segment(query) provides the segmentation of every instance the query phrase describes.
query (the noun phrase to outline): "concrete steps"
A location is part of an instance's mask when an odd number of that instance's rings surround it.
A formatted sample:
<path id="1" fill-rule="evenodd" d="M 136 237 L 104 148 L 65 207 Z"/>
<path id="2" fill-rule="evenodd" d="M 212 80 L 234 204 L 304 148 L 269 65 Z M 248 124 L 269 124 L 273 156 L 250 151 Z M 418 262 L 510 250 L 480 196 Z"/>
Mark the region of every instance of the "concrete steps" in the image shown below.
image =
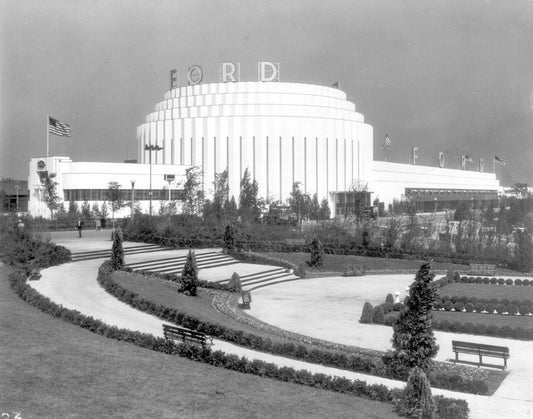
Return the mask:
<path id="1" fill-rule="evenodd" d="M 103 259 L 111 257 L 111 249 L 108 250 L 100 250 L 81 252 L 76 252 L 72 253 L 71 258 L 72 262 L 97 259 Z M 128 247 L 124 248 L 125 255 L 129 255 L 147 253 L 157 252 L 164 251 L 169 249 L 155 245 L 151 244 L 141 245 Z"/>

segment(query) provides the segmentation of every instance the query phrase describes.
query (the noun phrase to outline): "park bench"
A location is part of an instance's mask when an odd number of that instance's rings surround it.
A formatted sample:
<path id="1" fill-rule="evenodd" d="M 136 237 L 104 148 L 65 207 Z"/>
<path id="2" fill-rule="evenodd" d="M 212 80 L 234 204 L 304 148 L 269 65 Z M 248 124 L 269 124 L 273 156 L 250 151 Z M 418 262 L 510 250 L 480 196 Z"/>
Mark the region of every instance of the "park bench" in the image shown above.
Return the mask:
<path id="1" fill-rule="evenodd" d="M 494 275 L 495 271 L 495 265 L 493 264 L 470 264 L 470 269 L 469 273 L 473 274 L 482 275 Z"/>
<path id="2" fill-rule="evenodd" d="M 364 266 L 360 264 L 355 264 L 357 265 L 348 265 L 343 267 L 343 272 L 340 276 L 362 276 L 365 274 L 365 270 Z"/>
<path id="3" fill-rule="evenodd" d="M 480 366 L 487 366 L 506 369 L 507 365 L 507 360 L 510 356 L 508 347 L 497 346 L 468 342 L 456 341 L 452 341 L 452 348 L 455 353 L 455 358 L 454 363 L 458 362 L 474 364 Z M 483 356 L 488 357 L 492 357 L 504 359 L 504 363 L 503 367 L 490 364 L 483 363 Z M 458 357 L 459 353 L 471 354 L 479 356 L 479 362 L 461 361 Z"/>
<path id="4" fill-rule="evenodd" d="M 201 332 L 196 331 L 179 327 L 166 324 L 163 324 L 163 331 L 165 339 L 170 340 L 181 340 L 184 342 L 188 341 L 201 344 L 203 348 L 210 347 L 213 343 L 213 338 Z"/>
<path id="5" fill-rule="evenodd" d="M 250 291 L 242 291 L 241 293 L 241 297 L 242 303 L 239 304 L 239 307 L 243 309 L 250 309 L 250 304 L 252 300 L 251 293 Z"/>
<path id="6" fill-rule="evenodd" d="M 41 277 L 42 276 L 38 269 L 32 269 L 32 270 L 29 275 L 28 280 L 39 280 Z"/>

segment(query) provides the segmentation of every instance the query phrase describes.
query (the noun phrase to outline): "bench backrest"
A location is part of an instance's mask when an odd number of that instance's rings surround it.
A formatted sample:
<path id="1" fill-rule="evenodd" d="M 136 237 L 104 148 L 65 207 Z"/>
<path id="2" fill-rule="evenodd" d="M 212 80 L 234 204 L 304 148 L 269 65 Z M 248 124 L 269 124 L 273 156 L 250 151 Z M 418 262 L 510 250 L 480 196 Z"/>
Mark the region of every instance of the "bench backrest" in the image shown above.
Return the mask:
<path id="1" fill-rule="evenodd" d="M 241 295 L 243 303 L 246 304 L 247 304 L 251 303 L 252 299 L 251 296 L 251 292 L 249 291 L 242 291 Z"/>
<path id="2" fill-rule="evenodd" d="M 168 337 L 189 338 L 198 340 L 202 341 L 206 341 L 206 336 L 204 333 L 175 326 L 167 325 L 168 324 L 163 324 L 164 337 Z"/>
<path id="3" fill-rule="evenodd" d="M 500 346 L 481 344 L 469 342 L 455 341 L 452 340 L 452 346 L 453 350 L 460 349 L 479 350 L 483 352 L 492 353 L 500 353 L 505 355 L 509 355 L 509 348 Z"/>

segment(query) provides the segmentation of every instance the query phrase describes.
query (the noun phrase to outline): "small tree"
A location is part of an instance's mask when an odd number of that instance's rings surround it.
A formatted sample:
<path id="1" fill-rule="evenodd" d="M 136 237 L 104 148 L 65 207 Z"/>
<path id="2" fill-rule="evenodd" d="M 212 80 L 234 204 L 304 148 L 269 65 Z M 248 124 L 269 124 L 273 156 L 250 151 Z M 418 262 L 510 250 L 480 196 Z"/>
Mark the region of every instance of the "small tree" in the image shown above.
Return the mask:
<path id="1" fill-rule="evenodd" d="M 319 219 L 324 220 L 329 220 L 331 217 L 331 211 L 329 207 L 328 201 L 325 197 L 321 202 L 319 214 Z"/>
<path id="2" fill-rule="evenodd" d="M 201 188 L 202 184 L 200 167 L 192 167 L 186 170 L 186 180 L 184 184 L 184 189 L 185 201 L 183 207 L 185 214 L 195 215 L 201 213 L 203 201 L 203 191 Z"/>
<path id="3" fill-rule="evenodd" d="M 191 296 L 197 296 L 198 274 L 198 270 L 194 251 L 189 250 L 181 275 L 181 279 L 182 285 L 180 291 L 185 293 Z"/>
<path id="4" fill-rule="evenodd" d="M 236 249 L 236 245 L 235 232 L 231 224 L 227 224 L 226 229 L 225 227 L 224 237 L 223 237 L 225 249 L 226 249 L 228 253 L 233 253 Z"/>
<path id="5" fill-rule="evenodd" d="M 429 381 L 424 372 L 421 368 L 416 367 L 411 370 L 407 383 L 400 397 L 396 402 L 396 410 L 402 415 L 423 419 L 431 419 L 436 417 L 436 405 L 433 399 L 430 386 Z"/>
<path id="6" fill-rule="evenodd" d="M 100 218 L 101 214 L 100 215 L 100 210 L 98 205 L 97 202 L 94 202 L 91 209 L 92 216 L 96 218 Z"/>
<path id="7" fill-rule="evenodd" d="M 410 369 L 418 366 L 427 372 L 431 364 L 431 360 L 437 353 L 438 349 L 432 328 L 432 309 L 436 294 L 436 290 L 430 284 L 434 276 L 430 271 L 430 264 L 423 264 L 416 275 L 415 282 L 410 286 L 409 297 L 396 322 L 393 327 L 393 342 L 394 353 L 388 358 L 384 358 L 386 363 L 394 362 L 394 366 L 401 370 Z"/>
<path id="8" fill-rule="evenodd" d="M 365 302 L 362 312 L 360 320 L 360 323 L 372 323 L 373 321 L 374 313 L 374 309 L 371 303 L 369 302 Z"/>
<path id="9" fill-rule="evenodd" d="M 233 292 L 241 292 L 242 289 L 241 284 L 240 277 L 237 272 L 234 272 L 231 277 L 229 281 L 228 286 L 229 290 Z"/>
<path id="10" fill-rule="evenodd" d="M 121 195 L 121 186 L 118 182 L 112 181 L 108 183 L 108 188 L 106 192 L 106 199 L 110 202 L 112 213 L 112 218 L 115 219 L 115 212 L 119 211 L 124 205 L 125 205 Z"/>
<path id="11" fill-rule="evenodd" d="M 533 267 L 533 247 L 532 236 L 527 230 L 523 229 L 524 230 L 519 230 L 515 233 L 516 247 L 514 254 L 514 259 L 513 263 L 515 268 L 516 269 L 522 272 L 530 272 Z"/>
<path id="12" fill-rule="evenodd" d="M 256 221 L 260 218 L 261 212 L 260 204 L 258 198 L 258 185 L 257 181 L 251 180 L 248 168 L 246 168 L 240 183 L 239 207 L 238 212 L 239 215 L 243 221 L 252 222 Z"/>
<path id="13" fill-rule="evenodd" d="M 122 231 L 119 227 L 114 233 L 111 258 L 112 266 L 114 270 L 121 270 L 124 266 L 124 257 L 123 240 L 123 236 Z"/>
<path id="14" fill-rule="evenodd" d="M 57 192 L 57 182 L 54 180 L 57 174 L 51 173 L 46 173 L 42 176 L 41 180 L 43 187 L 43 200 L 49 209 L 51 213 L 51 218 L 53 219 L 54 212 L 59 206 L 60 198 Z"/>
<path id="15" fill-rule="evenodd" d="M 308 264 L 312 267 L 322 267 L 324 264 L 324 251 L 323 246 L 320 240 L 316 237 L 314 237 L 311 244 L 311 259 Z"/>

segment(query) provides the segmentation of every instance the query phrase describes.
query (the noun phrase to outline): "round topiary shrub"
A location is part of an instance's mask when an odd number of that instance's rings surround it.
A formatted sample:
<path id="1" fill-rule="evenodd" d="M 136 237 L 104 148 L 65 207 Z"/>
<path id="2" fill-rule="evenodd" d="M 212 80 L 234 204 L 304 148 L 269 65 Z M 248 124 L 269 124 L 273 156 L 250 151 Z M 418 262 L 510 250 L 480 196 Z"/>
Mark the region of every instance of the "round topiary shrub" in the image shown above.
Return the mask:
<path id="1" fill-rule="evenodd" d="M 386 318 L 385 316 L 384 322 L 383 324 L 388 326 L 392 326 L 395 322 L 396 321 L 396 317 L 391 316 L 387 316 Z"/>
<path id="2" fill-rule="evenodd" d="M 519 286 L 523 285 L 522 284 L 522 280 L 518 278 L 519 279 L 515 279 L 514 284 L 514 285 Z"/>
<path id="3" fill-rule="evenodd" d="M 458 296 L 454 296 L 456 295 L 450 297 L 451 302 L 455 304 L 456 302 L 460 301 L 460 297 Z"/>
<path id="4" fill-rule="evenodd" d="M 500 303 L 501 304 L 497 304 L 495 308 L 498 314 L 502 314 L 506 311 L 506 307 L 505 305 Z"/>
<path id="5" fill-rule="evenodd" d="M 372 323 L 374 315 L 374 309 L 371 303 L 367 302 L 365 302 L 362 312 L 360 320 L 360 323 Z"/>
<path id="6" fill-rule="evenodd" d="M 520 306 L 519 307 L 519 313 L 522 315 L 526 315 L 530 313 L 531 311 L 530 306 L 526 305 L 522 305 Z"/>
<path id="7" fill-rule="evenodd" d="M 505 284 L 508 285 L 513 285 L 513 280 L 509 278 L 505 280 Z"/>
<path id="8" fill-rule="evenodd" d="M 522 285 L 527 286 L 531 285 L 530 284 L 530 280 L 528 279 L 524 279 L 522 283 Z"/>
<path id="9" fill-rule="evenodd" d="M 474 281 L 477 284 L 481 284 L 483 282 L 483 278 L 481 277 L 476 277 Z"/>
<path id="10" fill-rule="evenodd" d="M 490 279 L 490 284 L 495 285 L 499 282 L 498 281 L 497 278 L 493 277 L 491 278 Z"/>
<path id="11" fill-rule="evenodd" d="M 466 312 L 470 313 L 473 312 L 475 307 L 473 303 L 469 302 L 467 303 L 466 303 L 464 307 L 466 311 Z"/>
<path id="12" fill-rule="evenodd" d="M 450 328 L 449 326 L 450 331 L 454 332 L 458 332 L 462 331 L 462 325 L 461 323 L 457 321 L 453 321 L 452 323 L 451 321 Z"/>
<path id="13" fill-rule="evenodd" d="M 464 296 L 460 296 L 462 297 L 459 297 L 458 301 L 463 302 L 461 303 L 466 304 L 468 301 L 468 297 Z"/>
<path id="14" fill-rule="evenodd" d="M 486 277 L 483 277 L 482 282 L 484 284 L 489 284 L 490 282 L 490 278 Z"/>
<path id="15" fill-rule="evenodd" d="M 517 307 L 521 305 L 522 303 L 522 302 L 518 300 L 514 300 L 509 303 L 517 306 Z"/>
<path id="16" fill-rule="evenodd" d="M 462 330 L 464 333 L 473 334 L 475 333 L 475 325 L 473 324 L 474 323 L 468 322 L 464 324 Z"/>
<path id="17" fill-rule="evenodd" d="M 499 331 L 500 329 L 499 327 L 492 324 L 487 326 L 486 335 L 493 336 L 498 336 Z"/>
<path id="18" fill-rule="evenodd" d="M 394 297 L 392 293 L 388 293 L 385 300 L 386 303 L 394 304 Z"/>
<path id="19" fill-rule="evenodd" d="M 444 310 L 446 311 L 450 311 L 454 308 L 454 304 L 450 301 L 446 301 L 444 304 Z"/>
<path id="20" fill-rule="evenodd" d="M 393 311 L 401 311 L 403 307 L 403 303 L 399 302 L 393 305 Z"/>
<path id="21" fill-rule="evenodd" d="M 528 334 L 525 328 L 521 327 L 514 327 L 512 333 L 512 337 L 516 339 L 526 339 L 528 338 Z"/>
<path id="22" fill-rule="evenodd" d="M 504 298 L 500 300 L 499 303 L 500 303 L 507 306 L 508 304 L 509 306 L 510 302 L 508 299 Z"/>
<path id="23" fill-rule="evenodd" d="M 517 305 L 513 304 L 509 304 L 507 307 L 506 311 L 507 311 L 509 315 L 516 315 L 518 313 L 518 309 Z"/>
<path id="24" fill-rule="evenodd" d="M 454 310 L 458 312 L 462 312 L 462 311 L 464 308 L 464 304 L 461 302 L 459 301 L 454 304 Z"/>
<path id="25" fill-rule="evenodd" d="M 390 313 L 393 309 L 393 303 L 386 302 L 382 305 L 384 313 L 386 314 Z"/>
<path id="26" fill-rule="evenodd" d="M 487 333 L 487 327 L 486 325 L 481 323 L 482 324 L 479 324 L 475 325 L 474 334 L 482 335 L 486 335 Z"/>
<path id="27" fill-rule="evenodd" d="M 467 302 L 469 302 L 475 305 L 475 304 L 479 302 L 479 299 L 476 297 L 470 297 Z"/>
<path id="28" fill-rule="evenodd" d="M 468 282 L 468 278 L 467 276 L 463 276 L 460 278 L 460 282 L 462 283 L 466 283 Z"/>
<path id="29" fill-rule="evenodd" d="M 442 320 L 437 322 L 439 323 L 434 326 L 440 330 L 446 331 L 449 330 L 450 326 L 450 322 L 446 320 Z"/>
<path id="30" fill-rule="evenodd" d="M 533 340 L 533 328 L 529 328 L 527 329 L 526 330 L 526 335 L 527 339 L 532 340 Z"/>
<path id="31" fill-rule="evenodd" d="M 498 278 L 498 284 L 500 285 L 504 285 L 505 283 L 505 279 L 501 278 Z"/>
<path id="32" fill-rule="evenodd" d="M 455 271 L 454 274 L 454 279 L 453 277 L 454 282 L 460 282 L 461 278 L 460 274 L 458 273 L 460 272 Z"/>
<path id="33" fill-rule="evenodd" d="M 443 304 L 442 300 L 438 299 L 440 300 L 436 300 L 433 304 L 433 310 L 439 311 L 440 310 L 443 308 Z"/>
<path id="34" fill-rule="evenodd" d="M 375 307 L 373 319 L 373 323 L 378 324 L 383 324 L 384 320 L 384 310 L 382 306 Z"/>
<path id="35" fill-rule="evenodd" d="M 475 306 L 475 311 L 478 313 L 480 313 L 485 310 L 485 305 L 481 303 L 476 303 Z"/>
<path id="36" fill-rule="evenodd" d="M 510 326 L 506 325 L 501 327 L 498 334 L 503 337 L 512 337 L 513 335 L 513 330 Z"/>
<path id="37" fill-rule="evenodd" d="M 494 314 L 496 307 L 494 304 L 490 303 L 489 302 L 486 306 L 485 304 L 485 312 L 486 310 L 488 314 Z"/>

